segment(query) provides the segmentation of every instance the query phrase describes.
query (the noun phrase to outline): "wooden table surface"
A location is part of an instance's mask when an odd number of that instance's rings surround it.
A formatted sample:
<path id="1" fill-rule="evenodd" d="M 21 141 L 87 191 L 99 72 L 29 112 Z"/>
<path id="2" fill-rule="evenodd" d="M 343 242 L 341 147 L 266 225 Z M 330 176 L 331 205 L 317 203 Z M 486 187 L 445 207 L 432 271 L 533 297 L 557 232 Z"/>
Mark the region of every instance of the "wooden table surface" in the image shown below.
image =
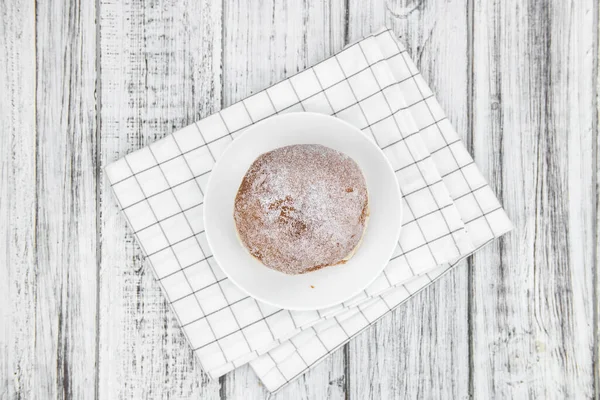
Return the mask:
<path id="1" fill-rule="evenodd" d="M 401 37 L 516 225 L 514 232 L 481 251 L 273 397 L 278 399 L 507 398 L 598 398 L 600 390 L 598 367 L 598 136 L 598 3 L 593 0 L 376 0 L 300 1 L 120 0 L 68 1 L 2 0 L 0 10 L 0 399 L 142 399 L 149 398 L 264 399 L 269 395 L 248 366 L 213 382 L 202 372 L 149 271 L 144 269 L 141 254 L 115 204 L 102 170 L 106 164 L 330 56 L 349 43 L 387 24 Z"/>

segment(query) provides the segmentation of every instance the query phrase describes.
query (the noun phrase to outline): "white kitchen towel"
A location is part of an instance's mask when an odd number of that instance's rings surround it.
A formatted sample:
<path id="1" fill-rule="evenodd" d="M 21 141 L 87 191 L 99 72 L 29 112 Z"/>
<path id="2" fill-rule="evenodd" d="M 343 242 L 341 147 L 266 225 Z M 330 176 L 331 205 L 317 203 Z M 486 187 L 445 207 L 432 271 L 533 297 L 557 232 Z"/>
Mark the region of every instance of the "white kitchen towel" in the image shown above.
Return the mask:
<path id="1" fill-rule="evenodd" d="M 251 365 L 265 386 L 271 391 L 276 391 L 317 364 L 384 315 L 430 284 L 445 273 L 464 256 L 448 264 L 442 265 L 431 271 L 385 292 L 372 300 L 350 308 L 332 319 L 324 320 L 297 334 L 262 356 L 252 361 Z M 447 121 L 437 100 L 433 99 L 422 106 L 411 108 L 420 133 L 442 177 L 443 182 L 447 186 L 465 224 L 470 238 L 476 250 L 512 229 L 512 225 L 495 196 L 485 181 L 453 128 Z M 375 36 L 383 54 L 390 62 L 396 80 L 402 81 L 404 77 L 401 73 L 404 64 L 415 74 L 415 78 L 421 77 L 402 46 L 389 31 Z M 402 90 L 404 95 L 425 99 L 433 95 L 431 90 L 420 81 L 417 92 L 410 94 Z M 432 120 L 440 121 L 432 125 Z"/>
<path id="2" fill-rule="evenodd" d="M 382 56 L 379 41 L 391 33 L 387 31 L 352 46 L 336 56 L 274 86 L 107 166 L 107 174 L 119 203 L 204 369 L 214 377 L 247 362 L 289 338 L 300 328 L 306 328 L 326 317 L 336 315 L 348 308 L 382 292 L 469 252 L 472 248 L 460 219 L 434 163 L 441 148 L 432 155 L 415 126 L 425 121 L 411 111 L 423 104 L 433 107 L 432 97 L 425 97 L 412 101 L 413 89 L 424 90 L 426 86 L 410 62 L 391 74 L 388 66 L 401 67 L 399 56 L 405 58 L 404 52 Z M 225 278 L 210 256 L 202 225 L 202 197 L 210 169 L 221 152 L 234 137 L 253 123 L 276 113 L 303 110 L 322 112 L 349 120 L 375 139 L 396 166 L 399 182 L 405 196 L 405 233 L 418 232 L 416 244 L 413 235 L 403 234 L 393 261 L 376 285 L 351 302 L 333 309 L 311 313 L 276 310 L 245 296 Z M 442 116 L 431 121 L 428 127 L 447 125 Z M 408 87 L 409 80 L 417 86 Z"/>

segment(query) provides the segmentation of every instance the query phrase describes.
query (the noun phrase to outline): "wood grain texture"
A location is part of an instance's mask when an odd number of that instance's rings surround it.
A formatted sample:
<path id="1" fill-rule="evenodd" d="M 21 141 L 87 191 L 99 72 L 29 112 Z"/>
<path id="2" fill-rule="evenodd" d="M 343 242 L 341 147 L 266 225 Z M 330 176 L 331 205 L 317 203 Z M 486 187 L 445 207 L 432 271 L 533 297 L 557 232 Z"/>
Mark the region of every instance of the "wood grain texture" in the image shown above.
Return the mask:
<path id="1" fill-rule="evenodd" d="M 102 0 L 100 4 L 101 55 L 100 59 L 101 141 L 100 140 L 102 166 L 218 110 L 221 102 L 221 2 L 209 2 L 157 0 L 127 2 Z M 219 398 L 219 382 L 210 380 L 201 370 L 150 270 L 144 268 L 138 247 L 117 208 L 107 181 L 102 175 L 101 198 L 101 244 L 99 338 L 99 399 Z"/>
<path id="2" fill-rule="evenodd" d="M 37 279 L 33 267 L 36 257 L 35 251 L 36 235 L 35 227 L 36 187 L 35 155 L 36 149 L 35 114 L 35 23 L 34 5 L 31 1 L 0 2 L 0 94 L 0 173 L 0 399 L 26 398 L 31 396 L 34 388 L 33 373 L 35 362 L 35 342 L 32 334 L 35 328 L 35 296 Z"/>
<path id="3" fill-rule="evenodd" d="M 596 192 L 595 199 L 595 244 L 594 277 L 595 294 L 594 299 L 594 314 L 593 318 L 594 342 L 593 367 L 594 373 L 594 394 L 596 398 L 600 397 L 600 300 L 600 199 L 600 161 L 599 157 L 600 147 L 600 60 L 600 4 L 596 2 L 594 10 L 594 23 L 593 21 L 594 33 L 593 38 L 595 46 L 595 61 L 593 65 L 593 76 L 596 80 L 596 89 L 594 98 L 592 100 L 595 114 L 593 115 L 592 128 L 596 138 L 594 150 L 595 160 L 595 188 Z"/>
<path id="4" fill-rule="evenodd" d="M 338 1 L 329 3 L 316 0 L 301 2 L 282 2 L 273 0 L 261 2 L 232 1 L 224 3 L 223 94 L 223 107 L 227 106 L 271 85 L 324 59 L 343 48 L 344 30 L 344 14 L 343 3 Z M 283 389 L 273 398 L 290 399 L 337 399 L 346 397 L 344 375 L 346 362 L 343 351 L 339 351 L 308 373 Z M 247 366 L 227 374 L 222 380 L 224 399 L 260 399 L 268 397 L 268 393 L 257 379 L 253 371 Z"/>
<path id="5" fill-rule="evenodd" d="M 239 1 L 225 2 L 224 12 L 223 87 L 223 107 L 228 106 L 252 94 L 284 79 L 340 51 L 344 45 L 344 6 L 342 2 L 336 1 L 330 3 L 314 0 L 309 0 L 302 2 L 282 2 L 273 0 L 256 3 Z"/>
<path id="6" fill-rule="evenodd" d="M 467 398 L 469 394 L 468 277 L 467 263 L 462 263 L 454 271 L 383 319 L 347 345 L 350 358 L 349 384 L 351 397 L 357 399 L 428 398 Z M 353 41 L 385 25 L 393 29 L 404 43 L 426 80 L 431 86 L 459 134 L 465 139 L 469 128 L 468 107 L 468 80 L 466 66 L 468 62 L 466 1 L 442 2 L 373 1 L 369 7 L 363 1 L 351 0 L 349 15 L 349 39 Z M 453 37 L 452 44 L 447 40 L 450 31 Z"/>
<path id="7" fill-rule="evenodd" d="M 101 0 L 95 2 L 10 0 L 0 4 L 0 399 L 93 398 L 319 399 L 412 398 L 599 398 L 599 360 L 598 187 L 598 93 L 600 89 L 597 1 L 368 0 L 281 2 L 277 1 Z M 276 395 L 270 396 L 247 365 L 214 382 L 203 374 L 150 272 L 144 268 L 140 251 L 117 208 L 101 168 L 112 161 L 321 60 L 387 23 L 403 40 L 458 131 L 462 135 L 517 227 L 512 234 L 476 254 L 468 267 L 463 264 Z"/>
<path id="8" fill-rule="evenodd" d="M 35 331 L 30 333 L 35 341 L 35 362 L 31 398 L 80 398 L 93 395 L 96 372 L 96 244 L 96 103 L 95 98 L 96 12 L 94 3 L 36 3 L 36 129 L 36 227 L 35 258 L 32 270 L 36 277 L 35 292 Z"/>
<path id="9" fill-rule="evenodd" d="M 565 2 L 475 1 L 473 14 L 474 44 L 474 127 L 473 138 L 476 161 L 502 200 L 515 225 L 515 232 L 474 256 L 476 267 L 472 276 L 473 320 L 473 392 L 476 397 L 523 398 L 593 398 L 594 300 L 595 195 L 594 150 L 596 135 L 593 76 L 595 58 L 593 1 Z"/>

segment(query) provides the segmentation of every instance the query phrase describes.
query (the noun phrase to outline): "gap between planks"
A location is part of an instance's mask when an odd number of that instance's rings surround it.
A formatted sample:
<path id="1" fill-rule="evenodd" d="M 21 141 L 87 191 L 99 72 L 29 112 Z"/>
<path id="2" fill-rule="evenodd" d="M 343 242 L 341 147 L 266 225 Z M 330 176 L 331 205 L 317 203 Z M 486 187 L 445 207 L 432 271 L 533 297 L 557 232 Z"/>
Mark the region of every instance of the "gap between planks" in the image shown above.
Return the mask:
<path id="1" fill-rule="evenodd" d="M 467 19 L 467 58 L 468 62 L 467 69 L 467 104 L 468 114 L 466 147 L 470 154 L 473 154 L 474 120 L 473 122 L 474 104 L 474 24 L 474 10 L 475 12 L 474 0 L 467 0 L 467 9 L 466 13 Z M 470 397 L 473 398 L 474 392 L 473 371 L 475 362 L 474 363 L 473 329 L 473 296 L 469 295 L 473 292 L 473 274 L 474 262 L 472 254 L 466 260 L 468 272 L 467 273 L 467 286 L 468 294 L 467 298 L 468 356 L 468 368 L 469 372 L 468 381 L 468 392 Z M 472 157 L 476 161 L 475 156 Z"/>
<path id="2" fill-rule="evenodd" d="M 96 76 L 95 89 L 96 111 L 96 151 L 95 155 L 96 171 L 95 185 L 96 205 L 96 283 L 96 315 L 95 362 L 96 368 L 94 380 L 94 396 L 95 400 L 100 400 L 100 335 L 101 313 L 101 296 L 100 275 L 102 264 L 102 227 L 101 196 L 102 192 L 101 185 L 102 170 L 101 168 L 102 132 L 101 128 L 102 122 L 101 114 L 102 106 L 102 93 L 101 74 L 102 70 L 101 57 L 101 25 L 100 21 L 101 11 L 101 0 L 95 0 L 95 34 L 96 32 L 95 43 L 96 47 L 95 52 L 96 59 L 95 60 Z"/>
<path id="3" fill-rule="evenodd" d="M 600 370 L 599 366 L 600 348 L 600 332 L 599 328 L 600 308 L 600 275 L 598 270 L 599 266 L 600 246 L 599 240 L 600 234 L 600 218 L 599 211 L 600 203 L 599 199 L 600 193 L 600 184 L 599 177 L 600 162 L 598 155 L 600 144 L 599 125 L 600 109 L 599 111 L 600 79 L 599 61 L 600 55 L 600 9 L 599 2 L 595 1 L 593 5 L 593 51 L 595 52 L 592 77 L 596 77 L 596 84 L 594 85 L 593 102 L 593 108 L 594 112 L 592 124 L 592 129 L 596 136 L 596 140 L 594 144 L 592 159 L 594 168 L 592 176 L 596 186 L 593 208 L 593 220 L 595 221 L 594 238 L 596 245 L 593 250 L 594 269 L 592 274 L 594 283 L 593 297 L 593 331 L 594 341 L 592 361 L 592 367 L 594 375 L 593 386 L 594 384 L 594 395 L 596 399 L 600 398 Z"/>

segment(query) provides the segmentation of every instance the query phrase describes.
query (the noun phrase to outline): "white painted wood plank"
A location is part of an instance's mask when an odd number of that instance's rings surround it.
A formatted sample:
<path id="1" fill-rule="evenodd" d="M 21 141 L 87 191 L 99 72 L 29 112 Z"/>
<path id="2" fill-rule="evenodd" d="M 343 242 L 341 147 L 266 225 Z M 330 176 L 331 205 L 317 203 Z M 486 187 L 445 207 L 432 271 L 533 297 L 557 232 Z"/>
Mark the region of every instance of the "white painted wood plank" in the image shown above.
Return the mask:
<path id="1" fill-rule="evenodd" d="M 101 162 L 103 166 L 131 151 L 142 147 L 217 110 L 221 102 L 221 2 L 177 0 L 155 0 L 144 2 L 129 2 L 102 0 L 100 4 L 101 44 Z M 219 399 L 219 381 L 212 381 L 203 373 L 149 269 L 143 269 L 141 253 L 117 208 L 106 178 L 102 175 L 101 198 L 102 261 L 100 270 L 99 399 L 182 398 Z"/>
<path id="2" fill-rule="evenodd" d="M 275 83 L 324 59 L 342 49 L 344 36 L 343 25 L 344 11 L 342 2 L 324 2 L 313 0 L 305 2 L 282 2 L 273 0 L 262 2 L 225 1 L 224 16 L 223 90 L 223 105 L 227 106 Z M 346 397 L 344 376 L 345 360 L 343 352 L 339 351 L 314 369 L 280 391 L 274 398 L 289 399 L 336 399 Z M 223 379 L 224 388 L 222 392 L 227 399 L 260 399 L 268 397 L 268 393 L 250 368 L 244 367 L 230 373 Z"/>
<path id="3" fill-rule="evenodd" d="M 595 47 L 595 62 L 593 66 L 596 82 L 596 90 L 595 95 L 592 101 L 595 107 L 592 124 L 593 132 L 596 137 L 594 153 L 596 162 L 596 180 L 595 184 L 596 192 L 596 207 L 595 231 L 596 235 L 594 268 L 595 272 L 594 287 L 595 313 L 593 317 L 593 327 L 595 335 L 594 340 L 593 369 L 594 367 L 594 394 L 596 398 L 600 397 L 600 368 L 598 367 L 600 359 L 600 276 L 599 272 L 600 260 L 600 219 L 600 161 L 598 154 L 600 147 L 600 136 L 599 131 L 600 127 L 600 63 L 599 59 L 600 55 L 600 4 L 596 3 L 594 11 L 595 16 L 593 24 Z"/>
<path id="4" fill-rule="evenodd" d="M 96 358 L 96 243 L 96 107 L 95 92 L 96 30 L 95 26 L 96 12 L 94 2 L 75 3 L 65 2 L 36 3 L 36 107 L 37 147 L 36 162 L 37 194 L 35 260 L 32 272 L 36 277 L 35 304 L 35 332 L 28 332 L 35 344 L 35 369 L 32 398 L 81 398 L 95 396 Z"/>
<path id="5" fill-rule="evenodd" d="M 344 15 L 343 5 L 335 3 L 331 4 L 315 0 L 309 0 L 305 2 L 283 2 L 271 0 L 257 3 L 248 3 L 244 1 L 225 2 L 224 15 L 223 84 L 223 106 L 228 106 L 291 75 L 303 70 L 343 49 Z"/>
<path id="6" fill-rule="evenodd" d="M 474 6 L 474 145 L 476 161 L 500 196 L 515 225 L 515 231 L 498 243 L 476 255 L 472 284 L 473 310 L 473 395 L 479 398 L 592 398 L 594 394 L 593 378 L 594 318 L 594 204 L 595 193 L 593 149 L 597 135 L 593 100 L 594 62 L 598 55 L 593 42 L 594 1 L 563 2 L 559 1 L 533 2 L 508 1 L 498 2 L 475 1 Z"/>
<path id="7" fill-rule="evenodd" d="M 35 343 L 33 337 L 35 326 L 35 301 L 36 277 L 33 267 L 35 259 L 35 201 L 36 197 L 35 172 L 35 20 L 34 3 L 30 1 L 0 2 L 0 94 L 0 172 L 0 399 L 32 397 L 33 388 Z"/>
<path id="8" fill-rule="evenodd" d="M 351 397 L 360 399 L 367 398 L 469 398 L 468 277 L 468 266 L 464 263 L 433 286 L 409 301 L 349 344 L 350 366 L 349 382 Z M 349 14 L 349 40 L 354 41 L 386 24 L 397 34 L 404 43 L 460 135 L 465 139 L 469 129 L 468 102 L 467 1 L 442 2 L 372 1 L 367 4 L 363 1 L 351 0 Z"/>

